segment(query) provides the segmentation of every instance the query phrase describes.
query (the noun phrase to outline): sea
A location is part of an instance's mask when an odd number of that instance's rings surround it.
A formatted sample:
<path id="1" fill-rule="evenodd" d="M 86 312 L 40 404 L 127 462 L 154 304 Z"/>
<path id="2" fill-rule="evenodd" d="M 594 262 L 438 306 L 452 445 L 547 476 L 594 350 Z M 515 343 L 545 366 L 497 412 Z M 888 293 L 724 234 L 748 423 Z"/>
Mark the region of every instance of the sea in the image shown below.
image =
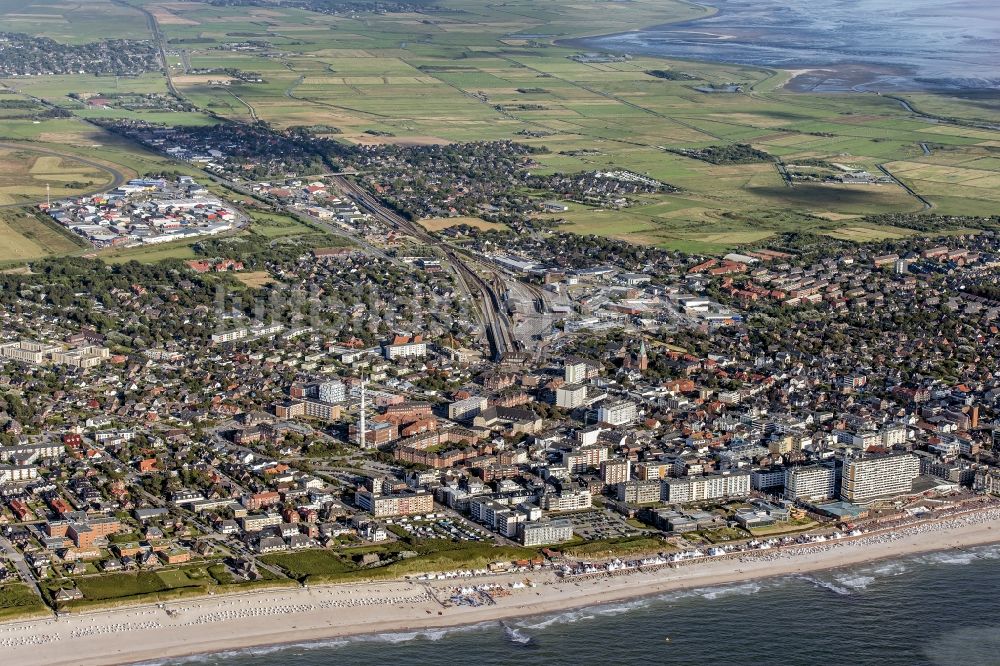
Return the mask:
<path id="1" fill-rule="evenodd" d="M 996 0 L 709 0 L 704 4 L 718 10 L 716 14 L 703 19 L 655 27 L 635 32 L 592 38 L 575 43 L 588 49 L 643 54 L 790 69 L 831 67 L 846 74 L 822 82 L 821 90 L 877 90 L 934 89 L 955 90 L 1000 88 L 1000 2 Z"/>
<path id="2" fill-rule="evenodd" d="M 550 666 L 672 664 L 810 666 L 833 664 L 885 666 L 971 666 L 1000 664 L 1000 544 L 904 557 L 844 569 L 703 588 L 553 614 L 446 629 L 387 634 L 245 650 L 156 662 L 158 666 L 202 665 L 215 666 L 319 666 L 365 664 L 455 664 L 484 666 L 532 663 Z"/>

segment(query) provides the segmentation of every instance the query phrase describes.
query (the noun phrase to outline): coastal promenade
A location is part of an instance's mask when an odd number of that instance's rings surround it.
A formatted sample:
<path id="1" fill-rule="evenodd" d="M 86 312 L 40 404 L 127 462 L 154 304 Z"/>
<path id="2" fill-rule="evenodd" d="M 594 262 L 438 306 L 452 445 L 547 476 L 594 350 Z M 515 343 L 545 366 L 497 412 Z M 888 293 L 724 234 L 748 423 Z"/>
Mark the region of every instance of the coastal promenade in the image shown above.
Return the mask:
<path id="1" fill-rule="evenodd" d="M 131 607 L 0 625 L 0 646 L 6 658 L 20 666 L 101 666 L 283 643 L 293 644 L 371 633 L 410 632 L 545 614 L 689 588 L 704 588 L 769 577 L 794 575 L 910 555 L 1000 542 L 1000 509 L 994 506 L 983 510 L 872 532 L 856 538 L 742 554 L 737 557 L 707 558 L 677 566 L 575 578 L 557 576 L 553 570 L 447 581 L 397 581 L 261 591 L 254 593 L 210 597 L 154 606 Z M 508 588 L 512 593 L 496 596 L 495 603 L 471 607 L 444 603 L 459 585 L 468 589 L 486 585 Z"/>

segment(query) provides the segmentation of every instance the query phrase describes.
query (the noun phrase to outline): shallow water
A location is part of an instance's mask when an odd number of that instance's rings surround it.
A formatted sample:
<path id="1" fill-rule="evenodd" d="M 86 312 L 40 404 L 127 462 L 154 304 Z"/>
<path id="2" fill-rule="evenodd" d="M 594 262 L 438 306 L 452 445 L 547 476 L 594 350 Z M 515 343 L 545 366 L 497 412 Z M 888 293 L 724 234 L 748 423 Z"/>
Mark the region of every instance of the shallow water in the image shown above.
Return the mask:
<path id="1" fill-rule="evenodd" d="M 661 596 L 499 623 L 491 622 L 452 629 L 387 634 L 282 647 L 247 650 L 161 662 L 166 665 L 205 664 L 212 666 L 325 666 L 331 664 L 418 664 L 461 661 L 479 666 L 505 665 L 524 660 L 548 665 L 609 664 L 772 664 L 786 666 L 825 664 L 877 664 L 881 666 L 952 665 L 974 666 L 1000 663 L 1000 546 L 927 554 L 838 570 L 669 593 Z"/>
<path id="2" fill-rule="evenodd" d="M 993 0 L 712 0 L 708 3 L 721 11 L 709 18 L 631 33 L 594 38 L 583 42 L 588 48 L 793 69 L 830 66 L 837 70 L 812 88 L 822 90 L 967 89 L 1000 88 L 1000 2 Z"/>

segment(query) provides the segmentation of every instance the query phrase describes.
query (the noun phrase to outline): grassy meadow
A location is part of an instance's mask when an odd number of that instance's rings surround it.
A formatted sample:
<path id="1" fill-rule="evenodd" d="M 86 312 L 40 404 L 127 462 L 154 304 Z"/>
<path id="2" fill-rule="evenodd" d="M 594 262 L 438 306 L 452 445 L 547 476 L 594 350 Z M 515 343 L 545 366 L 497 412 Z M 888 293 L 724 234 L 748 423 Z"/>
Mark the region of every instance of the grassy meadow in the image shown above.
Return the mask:
<path id="1" fill-rule="evenodd" d="M 782 88 L 788 73 L 749 67 L 641 57 L 610 62 L 577 62 L 567 39 L 695 18 L 709 10 L 677 0 L 510 2 L 489 5 L 475 0 L 445 0 L 416 13 L 328 15 L 287 7 L 225 7 L 196 2 L 133 0 L 155 16 L 167 41 L 169 74 L 180 93 L 201 111 L 166 113 L 84 108 L 69 93 L 166 92 L 165 77 L 152 73 L 131 79 L 78 75 L 7 79 L 4 85 L 71 111 L 75 117 L 27 124 L 14 119 L 0 134 L 31 141 L 59 141 L 71 146 L 101 145 L 98 156 L 138 172 L 157 168 L 164 160 L 115 141 L 84 121 L 101 115 L 179 124 L 248 121 L 254 115 L 278 127 L 324 125 L 337 128 L 336 139 L 347 142 L 420 144 L 483 140 L 517 140 L 543 149 L 536 158 L 538 174 L 624 168 L 680 187 L 680 192 L 646 197 L 628 209 L 611 211 L 573 205 L 562 229 L 699 252 L 718 252 L 789 229 L 806 229 L 863 242 L 899 233 L 859 226 L 856 219 L 867 214 L 923 211 L 924 204 L 898 185 L 786 184 L 773 163 L 715 165 L 667 151 L 745 142 L 789 164 L 806 159 L 874 171 L 883 166 L 944 214 L 992 214 L 1000 200 L 1000 132 L 968 124 L 998 121 L 995 97 L 915 94 L 907 98 L 921 112 L 960 120 L 964 125 L 927 121 L 906 110 L 897 99 L 873 94 L 792 93 Z M 79 7 L 43 0 L 24 6 L 0 0 L 0 22 L 12 29 L 77 42 L 98 37 L 97 25 L 115 15 L 103 37 L 150 35 L 142 13 L 102 0 Z M 189 73 L 204 68 L 258 72 L 265 81 L 217 83 L 227 76 Z M 741 83 L 745 92 L 705 94 L 698 86 Z M 646 74 L 655 68 L 684 72 L 690 80 L 667 80 Z M 253 39 L 265 45 L 249 49 L 232 46 Z"/>

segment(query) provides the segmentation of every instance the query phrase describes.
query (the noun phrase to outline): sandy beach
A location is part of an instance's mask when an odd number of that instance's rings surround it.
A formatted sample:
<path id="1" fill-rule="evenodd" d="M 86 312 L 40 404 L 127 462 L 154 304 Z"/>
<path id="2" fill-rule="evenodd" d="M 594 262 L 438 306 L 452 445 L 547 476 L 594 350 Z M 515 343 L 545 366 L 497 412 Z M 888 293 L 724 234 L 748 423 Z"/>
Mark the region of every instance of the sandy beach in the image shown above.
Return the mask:
<path id="1" fill-rule="evenodd" d="M 559 578 L 553 570 L 446 581 L 401 581 L 275 590 L 204 598 L 155 606 L 139 606 L 0 625 L 0 646 L 6 662 L 26 666 L 91 666 L 159 660 L 164 658 L 283 643 L 297 643 L 364 634 L 424 630 L 493 621 L 520 616 L 541 615 L 689 588 L 702 588 L 776 576 L 792 575 L 921 553 L 1000 542 L 1000 509 L 993 509 L 838 541 L 771 550 L 719 559 L 706 559 L 678 566 L 585 578 Z M 474 607 L 445 605 L 457 586 L 496 585 L 504 587 L 526 582 L 530 583 L 496 599 L 496 604 Z"/>

